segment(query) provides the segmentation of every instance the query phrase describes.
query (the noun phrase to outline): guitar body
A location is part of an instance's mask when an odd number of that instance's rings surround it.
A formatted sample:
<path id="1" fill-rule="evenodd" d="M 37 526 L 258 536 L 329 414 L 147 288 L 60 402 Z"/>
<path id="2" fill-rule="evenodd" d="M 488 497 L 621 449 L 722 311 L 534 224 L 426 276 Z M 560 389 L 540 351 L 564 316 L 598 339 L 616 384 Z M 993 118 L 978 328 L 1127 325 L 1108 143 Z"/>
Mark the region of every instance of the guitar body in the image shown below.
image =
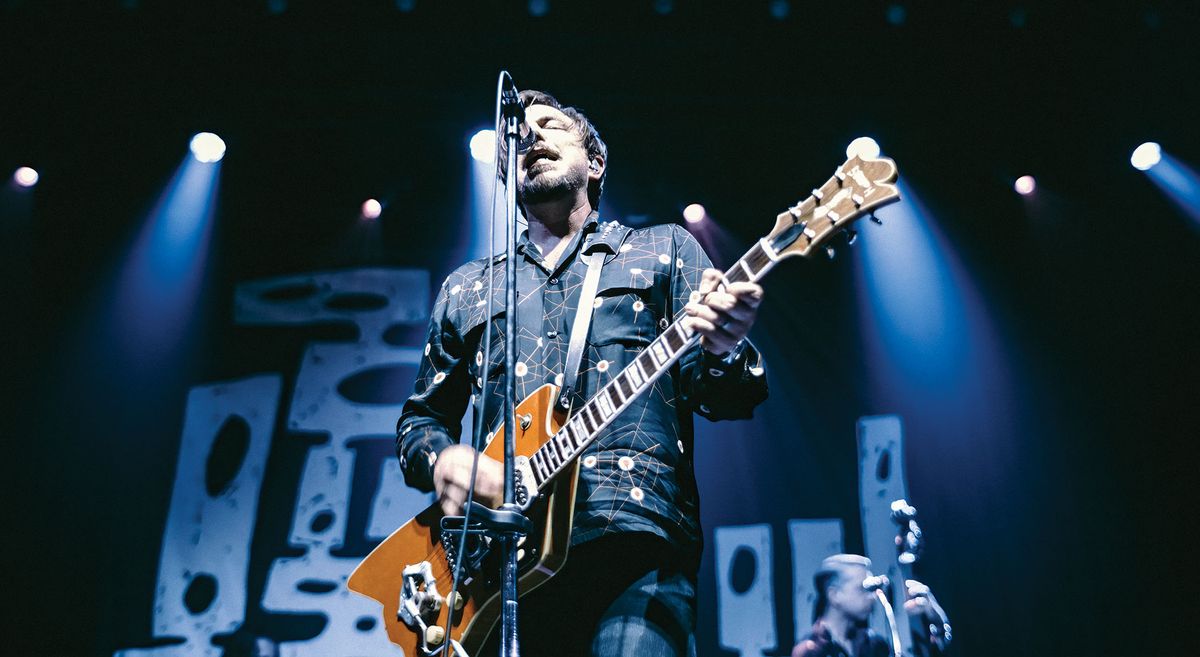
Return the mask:
<path id="1" fill-rule="evenodd" d="M 485 558 L 478 574 L 465 571 L 458 589 L 463 606 L 454 612 L 454 624 L 448 637 L 437 637 L 438 630 L 424 631 L 419 624 L 409 625 L 400 618 L 401 597 L 406 585 L 405 568 L 427 563 L 433 581 L 420 583 L 419 590 L 440 596 L 440 608 L 422 617 L 429 626 L 445 626 L 450 606 L 447 602 L 451 589 L 453 574 L 442 539 L 440 506 L 435 503 L 395 531 L 375 548 L 351 574 L 347 586 L 351 590 L 374 599 L 383 605 L 383 620 L 389 639 L 403 649 L 406 657 L 419 657 L 444 646 L 447 638 L 458 642 L 468 655 L 476 654 L 500 618 L 499 551 Z M 565 564 L 570 537 L 578 463 L 560 473 L 526 513 L 535 528 L 522 545 L 524 556 L 519 561 L 518 590 L 522 595 L 544 583 Z M 566 417 L 554 410 L 558 389 L 548 383 L 517 405 L 515 456 L 530 456 L 558 431 Z M 484 450 L 485 455 L 503 462 L 504 438 L 501 428 Z M 453 533 L 455 544 L 459 534 Z"/>

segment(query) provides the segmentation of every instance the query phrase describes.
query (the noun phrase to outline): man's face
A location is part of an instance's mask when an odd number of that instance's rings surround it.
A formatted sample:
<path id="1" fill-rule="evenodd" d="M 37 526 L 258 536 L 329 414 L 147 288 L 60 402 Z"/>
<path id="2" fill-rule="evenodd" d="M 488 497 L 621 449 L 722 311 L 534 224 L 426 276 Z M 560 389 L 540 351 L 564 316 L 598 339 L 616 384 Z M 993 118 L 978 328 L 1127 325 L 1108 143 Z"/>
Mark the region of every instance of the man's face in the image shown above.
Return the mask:
<path id="1" fill-rule="evenodd" d="M 559 199 L 587 186 L 589 174 L 589 160 L 580 135 L 573 130 L 573 121 L 561 111 L 548 106 L 535 104 L 526 109 L 527 120 L 534 132 L 534 143 L 518 160 L 518 196 L 523 204 L 535 204 Z"/>
<path id="2" fill-rule="evenodd" d="M 861 621 L 866 621 L 870 616 L 874 601 L 874 594 L 863 589 L 863 582 L 870 574 L 866 568 L 861 566 L 850 566 L 845 569 L 840 576 L 837 584 L 830 593 L 830 605 L 844 613 L 848 617 Z"/>

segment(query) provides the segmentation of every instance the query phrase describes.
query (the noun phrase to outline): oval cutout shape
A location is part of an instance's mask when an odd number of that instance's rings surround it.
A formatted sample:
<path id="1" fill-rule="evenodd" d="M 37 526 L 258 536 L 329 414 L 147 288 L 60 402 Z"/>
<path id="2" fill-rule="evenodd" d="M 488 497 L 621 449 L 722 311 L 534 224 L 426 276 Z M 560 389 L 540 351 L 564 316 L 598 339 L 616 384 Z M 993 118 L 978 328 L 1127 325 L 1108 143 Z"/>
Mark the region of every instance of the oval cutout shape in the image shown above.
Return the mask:
<path id="1" fill-rule="evenodd" d="M 415 324 L 393 323 L 384 331 L 382 338 L 385 343 L 395 346 L 415 346 L 423 344 L 427 337 L 428 326 L 420 324 Z"/>
<path id="2" fill-rule="evenodd" d="M 876 476 L 879 481 L 886 481 L 890 477 L 891 471 L 891 455 L 890 451 L 884 451 L 880 456 L 876 468 Z"/>
<path id="3" fill-rule="evenodd" d="M 312 297 L 317 294 L 319 290 L 318 286 L 311 281 L 306 283 L 287 284 L 265 290 L 259 294 L 259 299 L 270 301 L 296 301 Z"/>
<path id="4" fill-rule="evenodd" d="M 208 610 L 216 598 L 218 585 L 215 577 L 207 573 L 199 573 L 193 577 L 186 590 L 183 597 L 184 605 L 191 614 L 198 615 Z"/>
<path id="5" fill-rule="evenodd" d="M 734 591 L 739 594 L 745 594 L 751 587 L 756 577 L 757 565 L 757 559 L 755 553 L 743 545 L 736 550 L 730 563 L 729 572 L 729 582 Z"/>
<path id="6" fill-rule="evenodd" d="M 330 310 L 351 311 L 370 311 L 386 308 L 390 301 L 382 295 L 371 293 L 340 293 L 332 296 L 324 302 L 324 306 Z"/>
<path id="7" fill-rule="evenodd" d="M 332 592 L 337 588 L 337 584 L 333 582 L 318 580 L 313 580 L 304 580 L 297 584 L 297 589 L 302 592 L 314 594 L 324 594 Z"/>
<path id="8" fill-rule="evenodd" d="M 326 531 L 332 524 L 334 519 L 334 515 L 331 511 L 323 510 L 314 516 L 310 524 L 310 528 L 313 533 L 320 533 Z"/>
<path id="9" fill-rule="evenodd" d="M 416 372 L 415 366 L 411 365 L 396 364 L 379 366 L 361 370 L 343 379 L 337 386 L 337 391 L 341 396 L 349 401 L 362 404 L 379 404 L 394 405 L 403 403 L 411 394 Z"/>
<path id="10" fill-rule="evenodd" d="M 243 466 L 249 448 L 250 428 L 246 420 L 239 415 L 232 415 L 225 420 L 212 443 L 206 460 L 205 471 L 205 485 L 208 495 L 214 498 L 226 493 Z"/>

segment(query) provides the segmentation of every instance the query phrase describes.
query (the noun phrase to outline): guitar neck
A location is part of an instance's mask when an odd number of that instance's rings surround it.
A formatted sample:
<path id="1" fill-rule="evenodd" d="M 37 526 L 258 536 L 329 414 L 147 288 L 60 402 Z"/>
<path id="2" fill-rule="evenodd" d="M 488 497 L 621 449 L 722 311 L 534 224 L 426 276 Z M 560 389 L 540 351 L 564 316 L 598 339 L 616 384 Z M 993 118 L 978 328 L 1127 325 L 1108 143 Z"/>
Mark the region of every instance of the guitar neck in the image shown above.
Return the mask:
<path id="1" fill-rule="evenodd" d="M 671 324 L 623 370 L 584 404 L 574 411 L 569 421 L 531 456 L 530 463 L 538 490 L 582 453 L 608 425 L 661 376 L 699 339 L 692 329 L 684 324 L 682 315 Z M 757 282 L 781 259 L 765 237 L 739 259 L 724 275 L 726 284 L 737 282 Z"/>

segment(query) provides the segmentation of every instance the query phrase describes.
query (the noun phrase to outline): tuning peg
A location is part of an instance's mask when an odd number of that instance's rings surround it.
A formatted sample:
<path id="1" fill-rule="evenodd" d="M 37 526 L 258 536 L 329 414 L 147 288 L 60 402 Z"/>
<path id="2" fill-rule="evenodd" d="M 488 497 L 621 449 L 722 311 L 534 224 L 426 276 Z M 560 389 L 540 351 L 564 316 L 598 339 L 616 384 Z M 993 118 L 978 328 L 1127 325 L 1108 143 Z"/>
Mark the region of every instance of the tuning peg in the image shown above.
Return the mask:
<path id="1" fill-rule="evenodd" d="M 856 241 L 858 237 L 857 231 L 851 228 L 846 230 L 845 234 L 847 247 L 853 245 Z"/>
<path id="2" fill-rule="evenodd" d="M 879 219 L 874 212 L 870 213 L 869 217 L 871 221 L 878 225 L 882 225 L 883 223 L 881 219 Z"/>
<path id="3" fill-rule="evenodd" d="M 826 246 L 825 250 L 827 257 L 831 260 L 835 258 L 836 253 L 835 249 L 831 246 Z"/>

